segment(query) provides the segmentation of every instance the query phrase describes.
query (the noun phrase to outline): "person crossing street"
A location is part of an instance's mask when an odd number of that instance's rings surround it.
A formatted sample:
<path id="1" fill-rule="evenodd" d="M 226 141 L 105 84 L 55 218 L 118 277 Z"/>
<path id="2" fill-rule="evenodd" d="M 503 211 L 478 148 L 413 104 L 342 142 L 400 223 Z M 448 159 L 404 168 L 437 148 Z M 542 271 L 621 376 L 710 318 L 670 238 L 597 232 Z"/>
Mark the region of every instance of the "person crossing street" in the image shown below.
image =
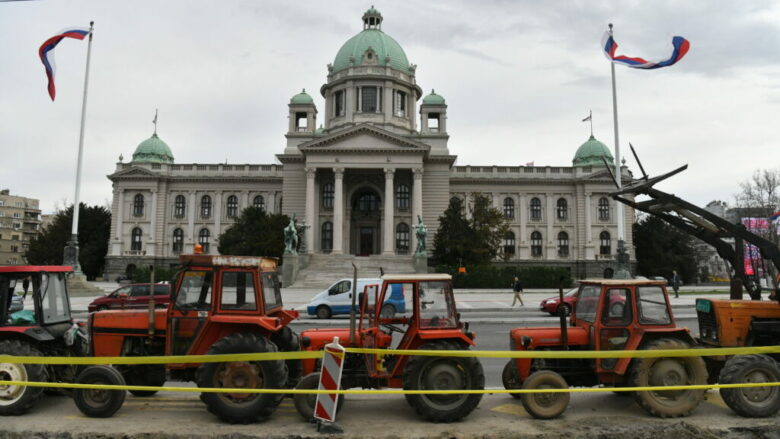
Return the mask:
<path id="1" fill-rule="evenodd" d="M 513 307 L 518 300 L 520 302 L 520 306 L 524 306 L 522 297 L 523 289 L 522 284 L 517 276 L 516 278 L 515 276 L 512 286 L 514 292 L 514 296 L 513 301 L 511 306 Z"/>

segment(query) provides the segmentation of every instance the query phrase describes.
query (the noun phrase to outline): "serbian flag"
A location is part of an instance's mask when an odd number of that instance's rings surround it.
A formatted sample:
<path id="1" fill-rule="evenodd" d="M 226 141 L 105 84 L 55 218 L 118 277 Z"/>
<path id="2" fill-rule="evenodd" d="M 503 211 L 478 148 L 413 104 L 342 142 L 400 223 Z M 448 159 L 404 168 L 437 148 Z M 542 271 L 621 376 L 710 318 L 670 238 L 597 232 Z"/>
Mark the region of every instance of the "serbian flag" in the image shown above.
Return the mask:
<path id="1" fill-rule="evenodd" d="M 780 211 L 779 211 L 777 212 L 776 212 L 770 216 L 770 220 L 773 221 L 778 220 L 776 219 L 780 218 Z"/>
<path id="2" fill-rule="evenodd" d="M 87 28 L 69 28 L 46 40 L 39 48 L 39 56 L 44 66 L 48 80 L 48 92 L 53 102 L 56 94 L 54 79 L 55 72 L 54 49 L 64 38 L 74 38 L 82 41 L 91 31 Z"/>
<path id="3" fill-rule="evenodd" d="M 605 55 L 611 62 L 621 64 L 632 68 L 643 69 L 654 69 L 671 66 L 683 58 L 690 48 L 690 44 L 688 40 L 680 36 L 674 36 L 672 41 L 673 47 L 673 53 L 668 59 L 660 61 L 650 61 L 637 57 L 630 57 L 623 55 L 615 55 L 618 45 L 608 31 L 606 31 L 602 40 L 602 45 Z"/>

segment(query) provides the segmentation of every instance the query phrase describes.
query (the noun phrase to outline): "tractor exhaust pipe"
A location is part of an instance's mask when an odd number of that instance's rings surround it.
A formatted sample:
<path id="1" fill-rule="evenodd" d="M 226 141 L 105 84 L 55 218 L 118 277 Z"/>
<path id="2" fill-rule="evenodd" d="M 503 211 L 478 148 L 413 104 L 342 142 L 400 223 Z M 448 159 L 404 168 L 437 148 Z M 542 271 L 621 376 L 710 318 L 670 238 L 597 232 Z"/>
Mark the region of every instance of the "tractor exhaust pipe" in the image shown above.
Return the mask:
<path id="1" fill-rule="evenodd" d="M 353 267 L 353 278 L 351 298 L 350 321 L 350 346 L 355 346 L 356 330 L 356 315 L 355 311 L 357 290 L 356 292 L 357 284 L 357 268 L 353 261 L 352 265 Z"/>
<path id="2" fill-rule="evenodd" d="M 151 284 L 150 288 L 151 296 L 150 300 L 148 302 L 148 310 L 149 316 L 148 320 L 149 324 L 148 329 L 148 342 L 152 343 L 155 333 L 155 276 L 154 265 L 150 265 L 150 280 Z"/>

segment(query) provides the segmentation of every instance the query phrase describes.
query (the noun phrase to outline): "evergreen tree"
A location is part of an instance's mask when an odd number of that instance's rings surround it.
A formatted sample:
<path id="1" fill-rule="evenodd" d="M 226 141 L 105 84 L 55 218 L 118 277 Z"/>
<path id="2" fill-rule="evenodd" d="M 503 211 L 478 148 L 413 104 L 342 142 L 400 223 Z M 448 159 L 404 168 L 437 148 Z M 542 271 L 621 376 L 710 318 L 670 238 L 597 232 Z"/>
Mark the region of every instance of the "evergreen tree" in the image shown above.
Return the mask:
<path id="1" fill-rule="evenodd" d="M 93 279 L 103 274 L 110 232 L 111 218 L 111 213 L 107 208 L 98 206 L 87 206 L 81 202 L 80 206 L 78 235 L 79 249 L 79 261 L 82 271 L 89 279 Z M 28 263 L 35 265 L 61 265 L 63 261 L 63 253 L 66 243 L 70 240 L 71 234 L 73 214 L 73 205 L 64 210 L 58 211 L 55 215 L 51 224 L 44 229 L 40 234 L 31 240 L 25 255 Z"/>
<path id="2" fill-rule="evenodd" d="M 453 197 L 443 215 L 439 217 L 439 227 L 433 241 L 433 254 L 435 258 L 440 264 L 451 265 L 456 265 L 463 261 L 468 261 L 470 257 L 467 241 L 470 234 L 468 222 L 464 214 L 464 209 L 462 200 L 457 197 Z"/>
<path id="3" fill-rule="evenodd" d="M 695 281 L 697 273 L 693 237 L 668 224 L 663 220 L 653 215 L 647 215 L 637 221 L 634 227 L 634 244 L 636 248 L 636 256 L 639 274 L 646 276 L 664 276 L 669 280 L 672 276 L 672 271 L 676 270 L 684 282 L 691 283 Z"/>
<path id="4" fill-rule="evenodd" d="M 439 219 L 439 227 L 435 236 L 433 253 L 439 264 L 449 265 L 480 265 L 487 264 L 494 260 L 500 253 L 502 241 L 508 230 L 508 226 L 500 210 L 493 207 L 489 198 L 481 194 L 475 194 L 471 219 L 466 218 L 464 211 L 463 201 L 456 197 L 452 198 L 447 209 Z"/>
<path id="5" fill-rule="evenodd" d="M 261 207 L 246 207 L 236 222 L 220 235 L 218 249 L 220 254 L 244 256 L 258 256 L 281 257 L 285 248 L 283 231 L 290 221 L 288 216 L 281 214 L 267 214 Z"/>

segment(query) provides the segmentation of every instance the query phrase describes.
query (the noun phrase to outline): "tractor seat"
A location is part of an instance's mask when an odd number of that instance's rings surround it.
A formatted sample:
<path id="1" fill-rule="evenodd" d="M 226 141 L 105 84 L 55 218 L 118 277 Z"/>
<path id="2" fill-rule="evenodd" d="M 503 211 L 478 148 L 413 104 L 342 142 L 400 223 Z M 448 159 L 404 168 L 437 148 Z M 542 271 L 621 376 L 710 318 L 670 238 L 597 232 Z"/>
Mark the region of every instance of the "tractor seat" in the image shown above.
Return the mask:
<path id="1" fill-rule="evenodd" d="M 627 342 L 628 337 L 612 337 L 607 340 L 607 349 L 612 350 L 619 350 L 624 348 Z"/>

